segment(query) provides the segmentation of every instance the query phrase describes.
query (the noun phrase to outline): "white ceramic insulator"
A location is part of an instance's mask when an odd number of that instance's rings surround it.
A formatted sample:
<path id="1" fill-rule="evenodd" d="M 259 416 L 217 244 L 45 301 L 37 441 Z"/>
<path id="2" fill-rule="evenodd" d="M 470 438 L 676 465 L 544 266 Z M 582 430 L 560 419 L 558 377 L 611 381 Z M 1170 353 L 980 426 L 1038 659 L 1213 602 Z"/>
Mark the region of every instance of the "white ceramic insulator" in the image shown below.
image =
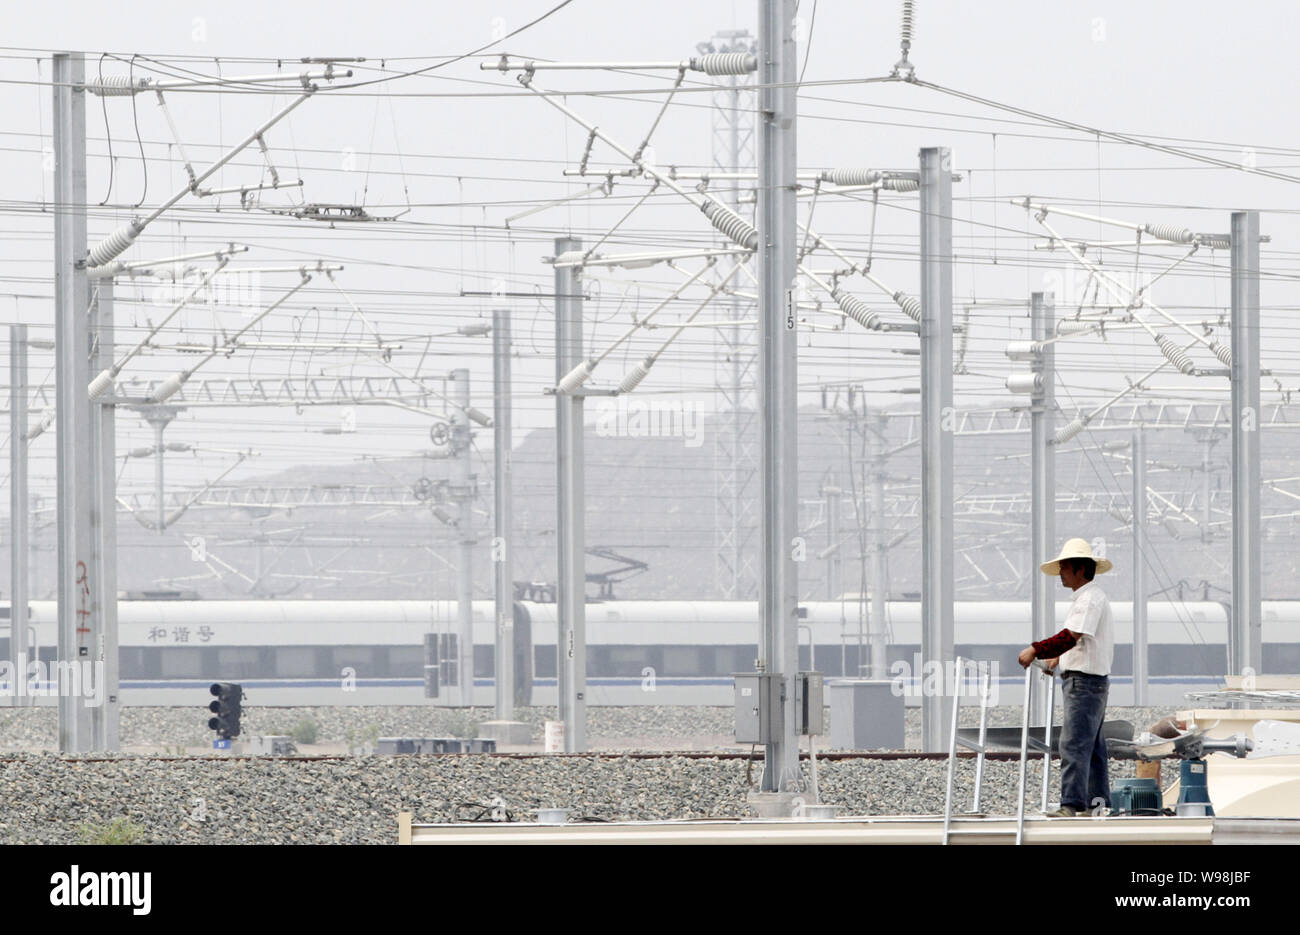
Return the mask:
<path id="1" fill-rule="evenodd" d="M 88 389 L 88 396 L 91 401 L 96 400 L 110 391 L 113 387 L 114 379 L 114 375 L 109 369 L 105 369 L 98 374 L 90 383 Z"/>
<path id="2" fill-rule="evenodd" d="M 1222 234 L 1197 234 L 1197 240 L 1201 244 L 1215 248 L 1227 249 L 1231 249 L 1231 236 Z"/>
<path id="3" fill-rule="evenodd" d="M 577 365 L 562 378 L 557 387 L 558 391 L 562 393 L 571 393 L 582 385 L 592 373 L 593 365 L 590 360 L 584 360 Z"/>
<path id="4" fill-rule="evenodd" d="M 919 180 L 906 178 L 889 178 L 882 180 L 881 185 L 883 189 L 900 192 L 913 192 L 919 190 Z"/>
<path id="5" fill-rule="evenodd" d="M 86 267 L 97 267 L 109 262 L 114 259 L 131 246 L 138 236 L 140 229 L 136 221 L 132 220 L 115 231 L 97 245 L 89 254 L 86 261 Z"/>
<path id="6" fill-rule="evenodd" d="M 1057 327 L 1057 333 L 1062 335 L 1071 334 L 1077 334 L 1092 331 L 1097 327 L 1097 323 L 1093 321 L 1080 320 L 1076 319 L 1066 319 L 1058 322 Z"/>
<path id="7" fill-rule="evenodd" d="M 1221 363 L 1230 367 L 1232 364 L 1232 351 L 1230 346 L 1216 341 L 1211 344 L 1212 350 Z"/>
<path id="8" fill-rule="evenodd" d="M 455 525 L 455 519 L 450 513 L 440 506 L 433 506 L 432 511 L 433 515 L 445 524 L 451 525 Z"/>
<path id="9" fill-rule="evenodd" d="M 866 168 L 841 168 L 828 171 L 823 173 L 823 179 L 842 186 L 864 186 L 873 185 L 881 180 L 882 173 L 878 170 Z"/>
<path id="10" fill-rule="evenodd" d="M 920 300 L 912 296 L 907 295 L 900 291 L 893 294 L 893 298 L 903 312 L 915 321 L 920 322 L 922 310 Z"/>
<path id="11" fill-rule="evenodd" d="M 628 393 L 635 389 L 649 374 L 654 359 L 648 358 L 637 365 L 622 379 L 619 388 L 620 393 Z"/>
<path id="12" fill-rule="evenodd" d="M 1034 395 L 1041 395 L 1043 386 L 1043 379 L 1040 373 L 1015 373 L 1007 377 L 1005 383 L 1007 389 L 1012 393 Z"/>
<path id="13" fill-rule="evenodd" d="M 880 330 L 880 325 L 879 315 L 868 307 L 865 301 L 849 293 L 842 293 L 837 290 L 833 295 L 840 309 L 847 315 L 863 327 L 869 330 Z"/>
<path id="14" fill-rule="evenodd" d="M 46 431 L 54 422 L 54 415 L 50 413 L 46 413 L 42 418 L 39 423 L 29 429 L 27 433 L 27 440 L 30 441 L 38 437 Z"/>
<path id="15" fill-rule="evenodd" d="M 742 218 L 717 202 L 705 199 L 701 207 L 702 211 L 718 231 L 738 245 L 750 250 L 756 249 L 759 237 L 757 230 Z"/>
<path id="16" fill-rule="evenodd" d="M 1166 224 L 1147 224 L 1142 226 L 1145 232 L 1158 239 L 1173 243 L 1188 244 L 1193 242 L 1194 234 L 1188 229 Z"/>
<path id="17" fill-rule="evenodd" d="M 481 336 L 490 333 L 491 329 L 491 325 L 486 323 L 476 323 L 474 324 L 462 325 L 458 327 L 457 332 L 462 335 L 469 336 Z"/>
<path id="18" fill-rule="evenodd" d="M 146 79 L 136 79 L 123 75 L 111 75 L 96 79 L 86 84 L 86 90 L 101 97 L 114 96 L 130 96 L 143 89 L 141 82 Z"/>
<path id="19" fill-rule="evenodd" d="M 910 44 L 913 37 L 914 27 L 914 0 L 903 0 L 901 38 L 904 43 Z"/>
<path id="20" fill-rule="evenodd" d="M 1195 365 L 1190 355 L 1167 336 L 1162 334 L 1156 337 L 1156 342 L 1162 353 L 1183 374 L 1190 375 L 1195 369 Z"/>
<path id="21" fill-rule="evenodd" d="M 1069 441 L 1081 433 L 1086 426 L 1086 422 L 1081 418 L 1077 418 L 1057 431 L 1054 437 L 1055 443 L 1059 445 Z"/>
<path id="22" fill-rule="evenodd" d="M 1034 341 L 1019 341 L 1008 343 L 1005 353 L 1009 359 L 1017 361 L 1032 361 L 1041 355 L 1041 345 Z"/>
<path id="23" fill-rule="evenodd" d="M 185 381 L 185 375 L 181 373 L 176 373 L 171 376 L 161 383 L 149 400 L 154 403 L 161 403 L 168 399 L 180 390 Z"/>
<path id="24" fill-rule="evenodd" d="M 729 53 L 710 53 L 690 59 L 690 68 L 713 76 L 742 75 L 756 71 L 757 63 L 756 57 L 750 53 L 736 52 Z"/>
<path id="25" fill-rule="evenodd" d="M 473 407 L 466 407 L 465 412 L 469 419 L 479 425 L 485 427 L 490 427 L 492 423 L 491 418 L 479 410 Z"/>

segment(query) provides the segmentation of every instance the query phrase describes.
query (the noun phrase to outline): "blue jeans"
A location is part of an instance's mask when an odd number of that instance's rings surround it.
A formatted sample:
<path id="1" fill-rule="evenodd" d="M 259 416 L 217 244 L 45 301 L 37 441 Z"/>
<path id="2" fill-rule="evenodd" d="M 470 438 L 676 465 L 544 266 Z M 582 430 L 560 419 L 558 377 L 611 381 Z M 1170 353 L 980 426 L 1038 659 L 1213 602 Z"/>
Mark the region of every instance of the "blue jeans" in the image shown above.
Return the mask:
<path id="1" fill-rule="evenodd" d="M 1076 672 L 1063 674 L 1062 690 L 1064 718 L 1060 736 L 1061 782 L 1061 806 L 1087 812 L 1099 804 L 1110 807 L 1107 752 L 1102 730 L 1108 693 L 1108 677 Z"/>

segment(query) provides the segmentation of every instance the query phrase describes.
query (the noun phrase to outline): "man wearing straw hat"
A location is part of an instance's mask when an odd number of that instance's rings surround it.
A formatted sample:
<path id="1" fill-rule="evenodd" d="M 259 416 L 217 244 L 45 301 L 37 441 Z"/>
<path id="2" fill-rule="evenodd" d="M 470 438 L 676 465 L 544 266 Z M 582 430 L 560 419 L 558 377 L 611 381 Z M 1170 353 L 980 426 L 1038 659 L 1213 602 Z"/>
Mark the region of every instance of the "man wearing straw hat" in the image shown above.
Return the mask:
<path id="1" fill-rule="evenodd" d="M 1063 682 L 1064 719 L 1060 735 L 1061 780 L 1061 808 L 1051 816 L 1068 817 L 1088 814 L 1091 807 L 1110 806 L 1107 751 L 1102 731 L 1108 692 L 1108 679 L 1113 657 L 1113 617 L 1107 596 L 1092 579 L 1114 567 L 1108 559 L 1094 557 L 1089 542 L 1080 538 L 1068 539 L 1057 558 L 1039 566 L 1044 574 L 1060 577 L 1063 585 L 1075 592 L 1063 630 L 1022 650 L 1018 658 L 1021 665 L 1026 667 L 1041 658 L 1050 670 L 1059 668 Z"/>

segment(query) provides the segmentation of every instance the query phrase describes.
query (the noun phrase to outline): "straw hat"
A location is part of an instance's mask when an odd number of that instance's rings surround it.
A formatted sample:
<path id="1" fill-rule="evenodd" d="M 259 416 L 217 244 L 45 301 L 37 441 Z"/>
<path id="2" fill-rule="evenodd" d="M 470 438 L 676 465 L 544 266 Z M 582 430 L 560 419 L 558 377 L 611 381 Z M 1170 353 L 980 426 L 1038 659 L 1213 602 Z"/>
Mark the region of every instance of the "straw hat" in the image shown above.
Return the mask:
<path id="1" fill-rule="evenodd" d="M 1107 559 L 1095 557 L 1087 540 L 1080 538 L 1072 538 L 1065 543 L 1059 556 L 1055 559 L 1041 564 L 1040 568 L 1045 575 L 1057 577 L 1060 573 L 1060 560 L 1071 558 L 1084 558 L 1093 559 L 1096 563 L 1096 573 L 1100 574 L 1110 571 L 1113 567 L 1113 563 Z"/>

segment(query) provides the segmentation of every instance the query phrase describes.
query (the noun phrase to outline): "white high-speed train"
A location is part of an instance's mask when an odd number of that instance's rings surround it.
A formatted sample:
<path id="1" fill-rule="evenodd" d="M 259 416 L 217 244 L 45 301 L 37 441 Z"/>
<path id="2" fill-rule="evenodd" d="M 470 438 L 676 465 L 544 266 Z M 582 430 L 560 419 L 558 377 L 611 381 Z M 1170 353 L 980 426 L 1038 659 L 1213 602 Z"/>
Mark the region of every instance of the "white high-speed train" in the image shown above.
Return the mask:
<path id="1" fill-rule="evenodd" d="M 240 681 L 251 704 L 426 704 L 426 661 L 439 676 L 439 697 L 430 703 L 451 704 L 459 697 L 454 660 L 456 604 L 449 601 L 315 601 L 130 600 L 118 602 L 121 700 L 125 704 L 197 704 L 213 681 Z M 758 631 L 757 605 L 748 601 L 607 601 L 586 605 L 587 703 L 595 705 L 732 703 L 731 673 L 754 669 Z M 1148 603 L 1149 679 L 1154 703 L 1177 703 L 1185 691 L 1218 686 L 1224 673 L 1228 609 L 1216 602 Z M 958 602 L 955 607 L 955 651 L 964 658 L 997 662 L 1003 682 L 1018 685 L 1022 677 L 1014 656 L 1029 640 L 1029 605 L 1025 602 Z M 800 665 L 834 677 L 858 675 L 869 634 L 856 602 L 809 601 L 801 604 Z M 556 703 L 556 604 L 514 601 L 515 701 L 520 704 Z M 1300 602 L 1263 602 L 1265 672 L 1300 673 Z M 916 602 L 889 602 L 885 622 L 891 677 L 919 676 L 920 608 Z M 474 703 L 490 706 L 494 697 L 494 608 L 491 601 L 474 601 Z M 1117 631 L 1112 703 L 1121 703 L 1131 684 L 1131 604 L 1113 602 Z M 55 603 L 36 601 L 29 608 L 28 642 L 42 661 L 53 663 L 57 638 Z M 0 607 L 0 659 L 9 659 L 6 609 Z M 1063 621 L 1069 602 L 1057 603 L 1058 621 Z"/>

